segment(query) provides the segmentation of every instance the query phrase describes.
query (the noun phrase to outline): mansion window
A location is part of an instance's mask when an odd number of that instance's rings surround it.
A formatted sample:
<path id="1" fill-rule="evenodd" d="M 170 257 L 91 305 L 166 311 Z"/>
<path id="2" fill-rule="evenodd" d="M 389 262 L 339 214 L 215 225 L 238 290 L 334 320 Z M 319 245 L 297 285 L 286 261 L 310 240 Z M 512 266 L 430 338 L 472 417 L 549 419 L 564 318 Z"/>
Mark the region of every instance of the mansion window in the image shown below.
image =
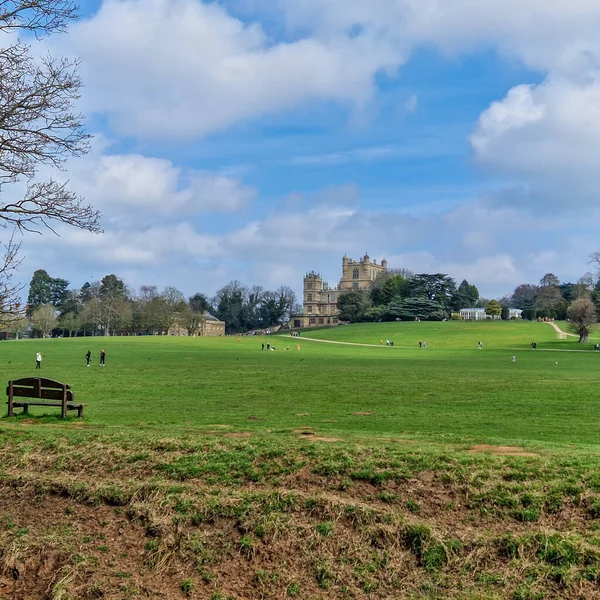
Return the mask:
<path id="1" fill-rule="evenodd" d="M 352 286 L 354 289 L 358 289 L 359 285 L 358 282 L 354 282 Z"/>
<path id="2" fill-rule="evenodd" d="M 309 319 L 309 324 L 312 325 L 316 324 L 316 318 L 313 317 Z"/>
<path id="3" fill-rule="evenodd" d="M 312 313 L 313 312 L 313 308 L 312 305 L 308 305 L 307 307 L 307 311 L 308 313 Z"/>
<path id="4" fill-rule="evenodd" d="M 319 324 L 322 325 L 324 324 L 324 318 L 319 318 Z"/>
<path id="5" fill-rule="evenodd" d="M 357 268 L 356 267 L 353 271 L 353 279 L 358 279 L 359 277 L 359 269 Z"/>
<path id="6" fill-rule="evenodd" d="M 306 288 L 309 289 L 313 289 L 313 283 L 311 282 L 307 282 L 306 284 Z"/>
<path id="7" fill-rule="evenodd" d="M 329 300 L 331 303 L 335 303 L 336 302 L 336 298 L 334 293 L 330 294 L 330 296 Z"/>
<path id="8" fill-rule="evenodd" d="M 307 294 L 307 300 L 308 302 L 312 302 L 313 299 L 313 295 L 311 294 Z"/>

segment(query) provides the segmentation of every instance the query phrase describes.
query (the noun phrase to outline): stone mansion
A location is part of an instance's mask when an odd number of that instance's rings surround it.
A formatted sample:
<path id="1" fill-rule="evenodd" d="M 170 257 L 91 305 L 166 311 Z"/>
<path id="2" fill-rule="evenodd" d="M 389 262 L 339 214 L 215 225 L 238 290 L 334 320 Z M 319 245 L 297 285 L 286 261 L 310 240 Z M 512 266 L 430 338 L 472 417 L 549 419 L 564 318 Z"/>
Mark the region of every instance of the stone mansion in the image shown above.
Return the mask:
<path id="1" fill-rule="evenodd" d="M 337 288 L 330 288 L 328 284 L 323 281 L 320 274 L 313 272 L 307 273 L 304 278 L 303 295 L 303 315 L 293 315 L 290 320 L 290 326 L 294 328 L 315 327 L 330 325 L 337 325 L 339 321 L 338 316 L 337 300 L 340 293 L 353 289 L 370 289 L 378 275 L 387 269 L 387 262 L 384 258 L 379 265 L 366 254 L 361 260 L 355 261 L 344 255 L 342 262 L 342 277 Z"/>

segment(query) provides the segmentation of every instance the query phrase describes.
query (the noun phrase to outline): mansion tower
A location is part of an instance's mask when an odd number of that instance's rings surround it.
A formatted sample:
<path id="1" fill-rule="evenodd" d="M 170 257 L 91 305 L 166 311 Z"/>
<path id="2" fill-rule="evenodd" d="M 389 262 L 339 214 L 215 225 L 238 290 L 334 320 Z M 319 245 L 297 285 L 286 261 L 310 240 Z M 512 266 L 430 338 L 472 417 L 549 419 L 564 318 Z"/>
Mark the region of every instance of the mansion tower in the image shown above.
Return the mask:
<path id="1" fill-rule="evenodd" d="M 384 258 L 379 265 L 366 254 L 361 260 L 356 261 L 344 256 L 342 260 L 342 277 L 337 288 L 329 288 L 328 284 L 323 281 L 320 274 L 313 272 L 307 273 L 304 278 L 303 295 L 303 315 L 293 315 L 290 320 L 290 326 L 294 328 L 314 327 L 330 325 L 337 325 L 339 321 L 338 317 L 339 311 L 337 307 L 337 301 L 340 293 L 354 289 L 365 290 L 371 289 L 377 276 L 387 270 L 387 262 Z"/>

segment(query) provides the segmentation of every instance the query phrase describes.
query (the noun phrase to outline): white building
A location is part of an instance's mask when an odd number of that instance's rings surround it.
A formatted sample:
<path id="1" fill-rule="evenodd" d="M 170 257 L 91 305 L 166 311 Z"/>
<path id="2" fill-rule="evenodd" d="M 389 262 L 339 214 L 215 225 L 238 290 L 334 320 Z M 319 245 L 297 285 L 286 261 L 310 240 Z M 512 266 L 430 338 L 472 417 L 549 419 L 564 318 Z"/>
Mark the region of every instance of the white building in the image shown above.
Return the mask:
<path id="1" fill-rule="evenodd" d="M 463 320 L 484 320 L 488 319 L 492 320 L 498 320 L 502 318 L 499 315 L 494 317 L 487 315 L 484 308 L 465 308 L 460 310 L 460 314 Z M 518 319 L 522 318 L 522 309 L 514 309 L 510 308 L 509 311 L 508 319 Z"/>
<path id="2" fill-rule="evenodd" d="M 463 320 L 486 320 L 487 316 L 484 308 L 465 308 L 460 310 L 460 314 Z"/>

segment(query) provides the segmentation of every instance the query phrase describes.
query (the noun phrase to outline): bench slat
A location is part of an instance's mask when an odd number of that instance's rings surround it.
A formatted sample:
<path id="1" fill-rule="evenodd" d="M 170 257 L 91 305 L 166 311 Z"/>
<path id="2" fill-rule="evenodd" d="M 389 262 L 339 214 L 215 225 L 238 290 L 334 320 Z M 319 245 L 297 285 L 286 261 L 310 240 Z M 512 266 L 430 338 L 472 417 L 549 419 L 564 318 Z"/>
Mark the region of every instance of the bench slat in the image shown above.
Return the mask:
<path id="1" fill-rule="evenodd" d="M 13 407 L 39 406 L 62 407 L 62 403 L 50 402 L 43 402 L 35 400 L 30 402 L 28 401 L 13 401 Z M 67 409 L 77 409 L 86 406 L 85 404 L 81 403 L 67 403 Z"/>
<path id="2" fill-rule="evenodd" d="M 41 389 L 39 397 L 36 393 L 34 389 L 26 387 L 17 386 L 13 386 L 13 397 L 38 398 L 53 400 L 62 400 L 63 394 L 63 390 L 47 389 Z M 73 392 L 67 389 L 67 401 L 73 401 Z M 9 388 L 6 389 L 6 394 L 9 395 Z"/>
<path id="3" fill-rule="evenodd" d="M 27 386 L 32 387 L 37 384 L 37 381 L 39 381 L 42 388 L 46 388 L 57 389 L 62 390 L 65 384 L 52 380 L 44 378 L 21 378 L 23 379 L 13 380 L 13 386 Z M 67 389 L 70 389 L 70 385 L 66 384 Z"/>

